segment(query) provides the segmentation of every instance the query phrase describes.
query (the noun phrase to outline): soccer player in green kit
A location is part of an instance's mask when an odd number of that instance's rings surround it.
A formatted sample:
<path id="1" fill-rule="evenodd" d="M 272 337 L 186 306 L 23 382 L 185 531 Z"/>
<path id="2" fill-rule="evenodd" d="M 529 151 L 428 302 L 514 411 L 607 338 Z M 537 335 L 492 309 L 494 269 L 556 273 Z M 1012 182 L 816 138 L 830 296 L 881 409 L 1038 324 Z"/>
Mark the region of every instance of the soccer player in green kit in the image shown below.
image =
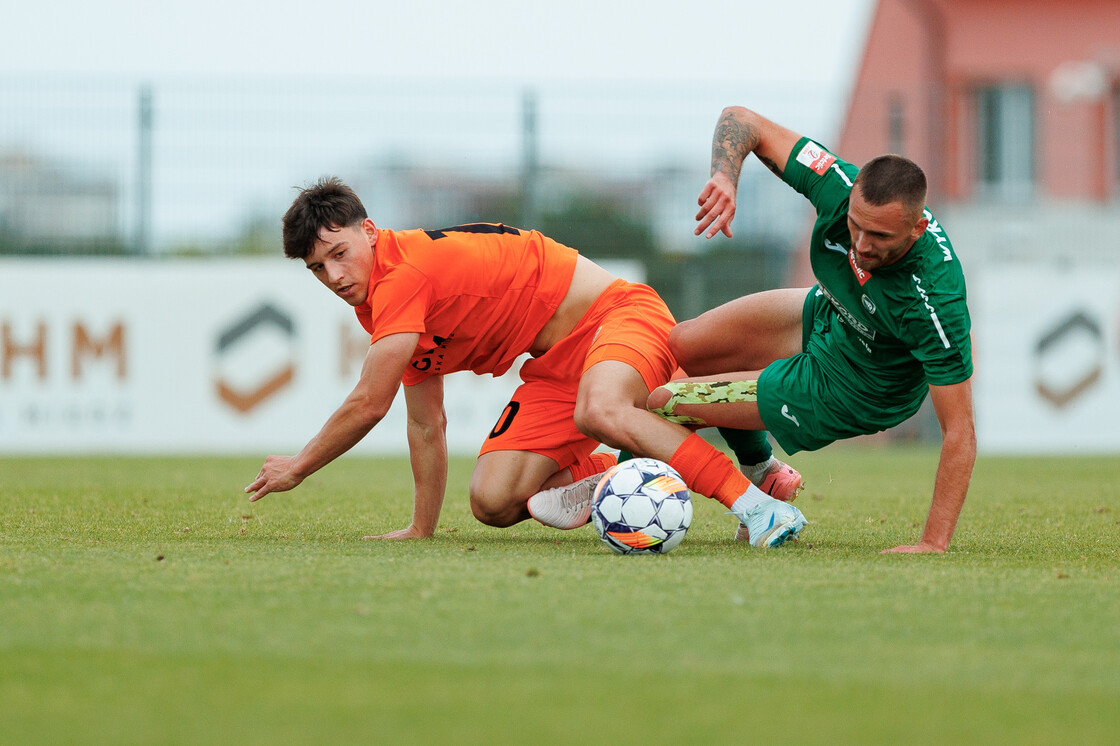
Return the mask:
<path id="1" fill-rule="evenodd" d="M 729 107 L 724 110 L 713 137 L 711 178 L 700 194 L 697 234 L 730 236 L 740 170 L 750 152 L 812 203 L 817 214 L 808 249 L 817 284 L 813 288 L 772 290 L 742 297 L 676 326 L 670 339 L 671 348 L 688 377 L 657 388 L 648 399 L 649 408 L 673 420 L 697 426 L 718 426 L 746 472 L 772 459 L 767 430 L 787 453 L 818 449 L 836 440 L 882 431 L 903 422 L 917 411 L 928 391 L 943 434 L 930 511 L 920 541 L 885 552 L 943 552 L 950 543 L 969 485 L 976 452 L 971 387 L 970 322 L 962 268 L 944 230 L 925 206 L 926 180 L 920 167 L 899 155 L 879 156 L 858 169 L 815 142 L 742 107 Z"/>

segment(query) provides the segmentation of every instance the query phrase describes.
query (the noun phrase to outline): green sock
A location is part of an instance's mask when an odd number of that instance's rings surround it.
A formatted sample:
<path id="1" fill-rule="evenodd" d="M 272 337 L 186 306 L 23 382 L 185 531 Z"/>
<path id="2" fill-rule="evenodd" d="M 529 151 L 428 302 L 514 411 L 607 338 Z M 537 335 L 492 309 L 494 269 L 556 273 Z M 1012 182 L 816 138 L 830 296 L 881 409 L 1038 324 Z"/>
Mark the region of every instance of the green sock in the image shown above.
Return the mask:
<path id="1" fill-rule="evenodd" d="M 619 463 L 630 460 L 634 458 L 633 454 L 624 450 L 620 450 L 618 458 Z"/>
<path id="2" fill-rule="evenodd" d="M 734 429 L 719 427 L 718 431 L 734 453 L 740 465 L 751 466 L 768 461 L 774 453 L 767 437 L 767 432 L 763 430 L 759 431 Z"/>

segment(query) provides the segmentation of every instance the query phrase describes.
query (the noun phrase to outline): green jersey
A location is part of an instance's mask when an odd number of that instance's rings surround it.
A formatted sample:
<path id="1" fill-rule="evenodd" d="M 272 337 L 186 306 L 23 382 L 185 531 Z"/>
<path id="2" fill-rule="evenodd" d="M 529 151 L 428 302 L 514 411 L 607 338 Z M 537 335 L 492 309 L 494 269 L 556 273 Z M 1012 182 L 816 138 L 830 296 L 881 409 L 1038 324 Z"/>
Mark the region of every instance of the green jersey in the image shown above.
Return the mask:
<path id="1" fill-rule="evenodd" d="M 887 391 L 906 397 L 925 392 L 927 385 L 949 385 L 964 381 L 972 376 L 970 325 L 963 271 L 947 234 L 927 207 L 925 215 L 930 225 L 914 245 L 898 262 L 871 272 L 856 268 L 847 221 L 849 197 L 857 169 L 805 137 L 796 146 L 784 170 L 784 180 L 811 201 L 817 212 L 809 247 L 812 270 L 839 321 L 814 343 L 824 345 L 849 364 L 848 368 L 872 391 Z"/>
<path id="2" fill-rule="evenodd" d="M 759 380 L 759 402 L 764 422 L 787 451 L 814 449 L 836 439 L 888 429 L 916 412 L 931 385 L 948 385 L 963 382 L 972 376 L 970 324 L 963 271 L 947 235 L 927 207 L 929 226 L 903 258 L 893 264 L 870 271 L 855 266 L 847 220 L 849 197 L 858 169 L 809 139 L 801 138 L 791 153 L 783 173 L 784 181 L 810 200 L 817 212 L 809 247 L 811 264 L 819 289 L 809 295 L 805 308 L 804 355 L 770 365 Z"/>

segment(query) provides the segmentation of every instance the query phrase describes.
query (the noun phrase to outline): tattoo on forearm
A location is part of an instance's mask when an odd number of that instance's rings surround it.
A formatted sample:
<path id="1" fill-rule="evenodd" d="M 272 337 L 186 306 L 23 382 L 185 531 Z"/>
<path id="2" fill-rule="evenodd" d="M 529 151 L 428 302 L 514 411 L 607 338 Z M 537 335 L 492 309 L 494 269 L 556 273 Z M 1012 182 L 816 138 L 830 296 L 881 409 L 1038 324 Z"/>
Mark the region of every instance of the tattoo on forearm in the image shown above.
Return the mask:
<path id="1" fill-rule="evenodd" d="M 758 147 L 761 137 L 757 127 L 750 123 L 738 120 L 734 115 L 729 113 L 718 122 L 713 139 L 711 173 L 723 172 L 729 176 L 733 183 L 737 184 L 743 163 L 748 155 Z M 782 178 L 782 171 L 778 164 L 767 158 L 758 156 L 760 161 L 775 174 Z"/>
<path id="2" fill-rule="evenodd" d="M 717 123 L 713 139 L 712 154 L 711 175 L 722 172 L 729 176 L 732 182 L 737 184 L 743 161 L 759 143 L 759 135 L 757 129 L 749 123 L 737 120 L 730 112 Z"/>
<path id="3" fill-rule="evenodd" d="M 780 178 L 784 176 L 781 168 L 775 162 L 768 158 L 765 158 L 760 156 L 759 159 L 765 166 Z"/>

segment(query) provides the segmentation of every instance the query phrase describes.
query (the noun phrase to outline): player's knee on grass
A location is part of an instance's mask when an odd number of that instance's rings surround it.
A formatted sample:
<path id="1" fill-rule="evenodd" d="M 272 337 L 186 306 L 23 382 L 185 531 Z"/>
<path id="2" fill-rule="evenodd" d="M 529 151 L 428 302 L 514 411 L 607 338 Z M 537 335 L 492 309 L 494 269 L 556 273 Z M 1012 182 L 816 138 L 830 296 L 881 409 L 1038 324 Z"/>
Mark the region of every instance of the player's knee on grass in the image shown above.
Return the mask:
<path id="1" fill-rule="evenodd" d="M 511 495 L 510 489 L 504 484 L 488 484 L 481 480 L 472 479 L 469 492 L 472 512 L 476 519 L 486 525 L 497 527 L 507 527 L 524 519 L 525 504 L 529 496 L 519 499 Z"/>

